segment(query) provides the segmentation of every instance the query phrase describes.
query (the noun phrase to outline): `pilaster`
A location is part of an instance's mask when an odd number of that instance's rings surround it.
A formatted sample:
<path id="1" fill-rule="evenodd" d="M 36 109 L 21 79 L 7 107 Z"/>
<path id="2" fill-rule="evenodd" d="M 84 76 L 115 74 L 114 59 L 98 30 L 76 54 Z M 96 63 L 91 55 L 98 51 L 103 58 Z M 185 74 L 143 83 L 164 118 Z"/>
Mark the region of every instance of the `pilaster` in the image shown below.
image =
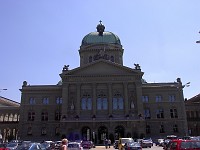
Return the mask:
<path id="1" fill-rule="evenodd" d="M 125 115 L 129 114 L 128 113 L 128 107 L 129 109 L 128 104 L 128 92 L 127 94 L 128 90 L 127 87 L 128 83 L 126 82 L 123 83 L 124 89 L 124 103 L 125 111 Z"/>

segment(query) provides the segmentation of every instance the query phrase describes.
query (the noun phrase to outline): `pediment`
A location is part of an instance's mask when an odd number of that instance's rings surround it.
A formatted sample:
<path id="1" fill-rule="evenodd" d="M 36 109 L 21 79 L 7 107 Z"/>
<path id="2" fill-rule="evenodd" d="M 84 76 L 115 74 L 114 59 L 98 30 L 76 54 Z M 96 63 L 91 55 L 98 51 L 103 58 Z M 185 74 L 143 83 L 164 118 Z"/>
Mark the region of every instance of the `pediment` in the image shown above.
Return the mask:
<path id="1" fill-rule="evenodd" d="M 92 76 L 93 75 L 141 75 L 144 73 L 140 71 L 117 64 L 110 62 L 111 61 L 99 60 L 101 61 L 94 62 L 85 66 L 76 68 L 72 70 L 67 71 L 65 74 L 66 75 L 82 75 L 80 76 L 88 75 Z"/>

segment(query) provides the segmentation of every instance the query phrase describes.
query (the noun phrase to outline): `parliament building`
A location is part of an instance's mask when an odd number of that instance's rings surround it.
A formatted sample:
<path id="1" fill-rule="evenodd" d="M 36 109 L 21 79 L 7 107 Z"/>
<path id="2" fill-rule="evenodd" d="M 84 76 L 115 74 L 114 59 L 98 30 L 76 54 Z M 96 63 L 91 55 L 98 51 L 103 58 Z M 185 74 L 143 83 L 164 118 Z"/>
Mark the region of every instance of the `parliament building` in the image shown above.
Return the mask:
<path id="1" fill-rule="evenodd" d="M 19 109 L 19 119 L 17 133 L 18 138 L 26 140 L 59 140 L 64 137 L 72 141 L 81 139 L 86 140 L 91 140 L 98 144 L 102 144 L 104 139 L 108 138 L 113 141 L 121 137 L 128 137 L 139 138 L 148 137 L 155 138 L 164 137 L 168 135 L 172 135 L 183 136 L 188 134 L 187 120 L 186 116 L 183 92 L 183 86 L 180 78 L 177 78 L 175 82 L 151 83 L 146 82 L 143 78 L 143 72 L 139 64 L 135 64 L 131 67 L 123 66 L 123 54 L 125 51 L 119 37 L 115 34 L 105 30 L 105 27 L 101 22 L 96 26 L 97 32 L 91 32 L 83 37 L 79 50 L 80 62 L 80 66 L 71 70 L 68 63 L 61 70 L 60 76 L 61 80 L 55 85 L 31 85 L 26 81 L 24 81 L 21 90 L 21 101 Z"/>

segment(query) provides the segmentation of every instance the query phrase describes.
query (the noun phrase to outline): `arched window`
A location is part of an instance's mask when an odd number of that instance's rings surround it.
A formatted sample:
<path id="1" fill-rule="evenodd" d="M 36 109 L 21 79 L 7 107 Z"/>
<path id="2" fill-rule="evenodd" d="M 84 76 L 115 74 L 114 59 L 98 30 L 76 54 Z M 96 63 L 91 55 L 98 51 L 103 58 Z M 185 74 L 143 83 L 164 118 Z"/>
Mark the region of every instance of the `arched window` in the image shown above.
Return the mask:
<path id="1" fill-rule="evenodd" d="M 81 109 L 84 110 L 92 110 L 92 99 L 90 95 L 91 94 L 85 93 L 84 93 L 82 98 L 81 101 Z"/>
<path id="2" fill-rule="evenodd" d="M 4 121 L 8 121 L 9 119 L 9 115 L 7 113 L 4 117 Z"/>
<path id="3" fill-rule="evenodd" d="M 10 114 L 9 117 L 9 122 L 12 122 L 13 120 L 13 114 Z"/>
<path id="4" fill-rule="evenodd" d="M 99 95 L 98 94 L 97 103 L 97 110 L 107 110 L 108 108 L 108 100 L 105 94 L 101 91 Z"/>
<path id="5" fill-rule="evenodd" d="M 17 114 L 14 114 L 13 121 L 16 121 L 14 122 L 18 121 L 18 117 Z"/>
<path id="6" fill-rule="evenodd" d="M 124 101 L 122 95 L 118 92 L 117 91 L 114 95 L 113 100 L 113 109 L 115 110 L 120 109 L 118 110 L 123 110 L 124 108 Z"/>

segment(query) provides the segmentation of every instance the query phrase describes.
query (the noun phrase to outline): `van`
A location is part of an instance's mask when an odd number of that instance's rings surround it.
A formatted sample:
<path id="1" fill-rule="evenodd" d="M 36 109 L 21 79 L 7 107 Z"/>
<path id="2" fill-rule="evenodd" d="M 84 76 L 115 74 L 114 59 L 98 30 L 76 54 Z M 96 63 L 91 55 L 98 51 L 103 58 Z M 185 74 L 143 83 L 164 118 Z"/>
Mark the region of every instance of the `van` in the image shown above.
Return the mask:
<path id="1" fill-rule="evenodd" d="M 133 142 L 135 141 L 131 138 L 119 138 L 118 145 L 118 149 L 120 150 L 124 150 L 124 147 L 125 143 L 132 142 Z"/>
<path id="2" fill-rule="evenodd" d="M 177 140 L 172 140 L 167 144 L 169 145 L 167 145 L 162 149 L 167 150 L 200 150 L 200 141 L 194 140 L 185 140 L 179 139 Z"/>

